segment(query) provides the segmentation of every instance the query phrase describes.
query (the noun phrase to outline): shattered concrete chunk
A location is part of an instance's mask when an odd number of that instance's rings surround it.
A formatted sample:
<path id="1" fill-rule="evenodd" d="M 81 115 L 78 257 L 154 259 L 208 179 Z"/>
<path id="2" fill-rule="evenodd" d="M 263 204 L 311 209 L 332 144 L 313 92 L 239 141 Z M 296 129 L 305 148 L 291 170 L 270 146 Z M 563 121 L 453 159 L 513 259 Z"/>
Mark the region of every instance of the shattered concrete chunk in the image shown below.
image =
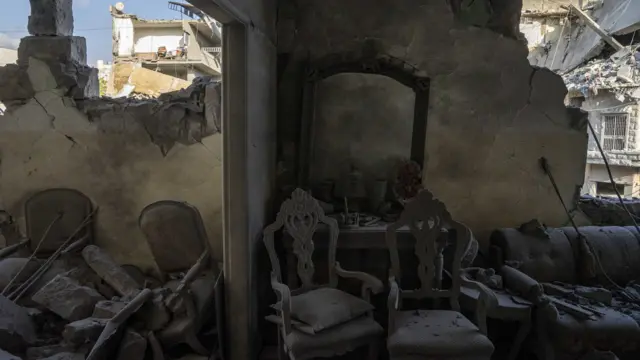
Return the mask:
<path id="1" fill-rule="evenodd" d="M 136 332 L 129 330 L 127 330 L 121 342 L 117 357 L 117 360 L 134 360 L 143 359 L 145 355 L 147 347 L 147 339 Z"/>
<path id="2" fill-rule="evenodd" d="M 27 74 L 26 67 L 22 67 L 15 64 L 10 64 L 0 68 L 0 101 L 6 103 L 10 101 L 18 101 L 32 98 L 35 94 L 33 87 Z"/>
<path id="3" fill-rule="evenodd" d="M 97 302 L 105 299 L 95 289 L 80 285 L 77 281 L 62 275 L 58 275 L 35 294 L 32 296 L 32 300 L 41 305 L 47 308 L 63 318 L 70 321 L 75 321 L 90 316 Z"/>
<path id="4" fill-rule="evenodd" d="M 0 348 L 8 351 L 17 352 L 23 351 L 26 346 L 34 343 L 37 339 L 36 329 L 26 309 L 14 303 L 10 300 L 3 296 L 0 296 Z"/>
<path id="5" fill-rule="evenodd" d="M 63 332 L 63 336 L 64 340 L 71 344 L 78 345 L 96 341 L 101 334 L 109 319 L 87 318 L 67 324 Z"/>
<path id="6" fill-rule="evenodd" d="M 18 50 L 18 65 L 28 65 L 31 57 L 50 63 L 59 63 L 64 64 L 74 62 L 83 65 L 87 65 L 87 47 L 85 38 L 76 36 L 58 36 L 54 37 L 44 36 L 31 36 L 22 38 Z"/>
<path id="7" fill-rule="evenodd" d="M 140 291 L 141 286 L 123 269 L 111 258 L 111 256 L 95 245 L 89 245 L 84 248 L 82 252 L 82 256 L 90 267 L 108 284 L 122 296 L 129 296 Z"/>
<path id="8" fill-rule="evenodd" d="M 26 360 L 37 360 L 53 356 L 60 353 L 73 351 L 73 347 L 69 344 L 57 344 L 53 345 L 38 347 L 34 347 L 27 349 L 26 354 Z"/>
<path id="9" fill-rule="evenodd" d="M 22 360 L 21 358 L 12 354 L 1 349 L 0 350 L 0 360 Z"/>
<path id="10" fill-rule="evenodd" d="M 63 352 L 65 353 L 61 353 L 45 358 L 39 360 L 82 360 L 86 359 L 84 354 L 68 352 Z"/>
<path id="11" fill-rule="evenodd" d="M 73 34 L 74 24 L 72 4 L 72 0 L 30 0 L 31 8 L 31 12 L 28 23 L 28 30 L 31 35 L 46 36 L 70 36 Z"/>
<path id="12" fill-rule="evenodd" d="M 151 300 L 146 302 L 135 316 L 135 319 L 139 320 L 145 324 L 146 329 L 153 331 L 161 330 L 171 319 L 171 315 L 165 304 L 165 298 L 168 294 L 168 290 L 163 288 L 153 290 L 153 296 Z"/>
<path id="13" fill-rule="evenodd" d="M 126 306 L 126 302 L 104 300 L 97 303 L 94 309 L 92 317 L 96 318 L 111 319 L 117 314 Z"/>

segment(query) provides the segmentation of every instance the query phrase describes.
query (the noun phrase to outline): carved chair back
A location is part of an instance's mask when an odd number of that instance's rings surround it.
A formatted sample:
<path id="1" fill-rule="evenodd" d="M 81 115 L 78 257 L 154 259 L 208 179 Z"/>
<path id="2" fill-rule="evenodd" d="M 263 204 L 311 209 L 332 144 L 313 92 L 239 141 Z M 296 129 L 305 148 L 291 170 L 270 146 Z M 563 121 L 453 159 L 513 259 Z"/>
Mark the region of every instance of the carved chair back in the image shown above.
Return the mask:
<path id="1" fill-rule="evenodd" d="M 323 210 L 317 200 L 304 190 L 299 188 L 293 191 L 291 198 L 284 201 L 281 206 L 274 223 L 266 227 L 263 233 L 263 239 L 269 255 L 273 271 L 277 277 L 278 281 L 282 282 L 282 277 L 279 260 L 274 245 L 275 233 L 282 229 L 292 240 L 292 248 L 297 260 L 297 274 L 301 281 L 301 288 L 294 291 L 295 295 L 319 287 L 314 281 L 315 268 L 313 260 L 313 254 L 315 249 L 313 237 L 320 224 L 327 225 L 329 232 L 328 265 L 329 273 L 329 286 L 336 287 L 337 283 L 337 277 L 335 269 L 336 261 L 336 251 L 339 228 L 336 220 L 325 215 Z"/>
<path id="2" fill-rule="evenodd" d="M 471 239 L 470 230 L 465 226 L 453 220 L 443 203 L 437 199 L 427 190 L 422 190 L 415 198 L 406 203 L 403 211 L 398 220 L 387 227 L 386 238 L 392 267 L 390 275 L 400 281 L 401 275 L 400 259 L 397 246 L 396 233 L 401 228 L 407 226 L 415 240 L 415 254 L 419 260 L 417 272 L 421 288 L 400 291 L 400 300 L 404 298 L 419 299 L 432 298 L 437 299 L 448 298 L 452 309 L 458 311 L 460 309 L 458 300 L 460 289 L 461 261 Z M 451 288 L 442 289 L 443 258 L 443 251 L 447 244 L 448 237 L 441 236 L 443 229 L 454 230 L 456 234 L 454 244 L 455 248 L 450 268 L 452 280 Z"/>

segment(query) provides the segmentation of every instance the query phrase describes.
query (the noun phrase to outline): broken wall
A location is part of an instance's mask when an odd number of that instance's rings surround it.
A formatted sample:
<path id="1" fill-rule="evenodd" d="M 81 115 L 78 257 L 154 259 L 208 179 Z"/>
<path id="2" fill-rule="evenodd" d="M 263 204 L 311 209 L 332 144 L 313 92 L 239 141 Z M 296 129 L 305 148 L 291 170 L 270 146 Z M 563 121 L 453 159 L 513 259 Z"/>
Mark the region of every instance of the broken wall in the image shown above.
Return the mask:
<path id="1" fill-rule="evenodd" d="M 380 52 L 404 61 L 418 68 L 421 74 L 431 78 L 431 85 L 426 137 L 424 180 L 426 187 L 445 203 L 454 217 L 470 226 L 482 241 L 494 228 L 514 226 L 536 217 L 551 227 L 566 223 L 566 216 L 539 162 L 540 157 L 547 157 L 564 200 L 570 204 L 574 202 L 584 179 L 587 139 L 584 115 L 567 109 L 563 102 L 567 91 L 561 78 L 547 70 L 532 68 L 527 61 L 527 47 L 521 42 L 496 32 L 458 21 L 447 2 L 416 0 L 371 3 L 365 0 L 343 1 L 336 0 L 288 1 L 281 0 L 280 4 L 278 49 L 280 54 L 279 116 L 280 156 L 282 168 L 280 184 L 295 183 L 295 155 L 305 144 L 297 143 L 305 63 L 331 55 L 361 52 L 366 39 L 373 39 Z M 494 29 L 511 29 L 514 19 L 518 25 L 520 6 L 508 7 L 496 21 Z M 387 101 L 397 101 L 391 93 Z"/>
<path id="2" fill-rule="evenodd" d="M 159 200 L 170 199 L 186 201 L 198 207 L 203 217 L 215 257 L 222 260 L 222 199 L 221 134 L 211 135 L 220 127 L 213 118 L 209 127 L 202 109 L 190 103 L 192 93 L 185 91 L 166 95 L 160 100 L 145 101 L 71 98 L 67 83 L 59 80 L 70 80 L 53 71 L 62 64 L 37 59 L 35 54 L 21 67 L 0 68 L 19 79 L 32 91 L 30 96 L 19 100 L 14 98 L 7 113 L 0 118 L 0 208 L 9 212 L 23 222 L 23 205 L 30 195 L 38 191 L 53 187 L 73 188 L 85 193 L 100 208 L 95 226 L 96 243 L 105 249 L 121 264 L 135 264 L 147 270 L 155 270 L 152 256 L 137 223 L 140 212 L 146 205 Z M 12 88 L 10 82 L 4 89 L 8 93 Z"/>

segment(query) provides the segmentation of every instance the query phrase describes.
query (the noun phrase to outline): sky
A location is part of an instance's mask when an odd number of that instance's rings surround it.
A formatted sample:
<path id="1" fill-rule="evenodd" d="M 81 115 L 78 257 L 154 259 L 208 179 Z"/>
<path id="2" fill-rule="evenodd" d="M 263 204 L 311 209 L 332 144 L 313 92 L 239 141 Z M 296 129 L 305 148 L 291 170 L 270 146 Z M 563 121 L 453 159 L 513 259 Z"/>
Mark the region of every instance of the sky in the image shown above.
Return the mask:
<path id="1" fill-rule="evenodd" d="M 109 11 L 109 5 L 114 5 L 118 0 L 73 0 L 74 20 L 74 36 L 84 36 L 87 40 L 89 65 L 95 65 L 98 60 L 112 61 L 112 48 L 111 17 Z M 30 13 L 29 0 L 14 0 L 0 12 L 0 47 L 11 48 L 17 48 L 20 38 L 28 35 L 27 29 L 28 17 Z M 125 5 L 124 12 L 136 15 L 144 19 L 181 19 L 181 13 L 168 9 L 168 0 L 121 0 Z M 11 0 L 0 0 L 3 3 Z"/>

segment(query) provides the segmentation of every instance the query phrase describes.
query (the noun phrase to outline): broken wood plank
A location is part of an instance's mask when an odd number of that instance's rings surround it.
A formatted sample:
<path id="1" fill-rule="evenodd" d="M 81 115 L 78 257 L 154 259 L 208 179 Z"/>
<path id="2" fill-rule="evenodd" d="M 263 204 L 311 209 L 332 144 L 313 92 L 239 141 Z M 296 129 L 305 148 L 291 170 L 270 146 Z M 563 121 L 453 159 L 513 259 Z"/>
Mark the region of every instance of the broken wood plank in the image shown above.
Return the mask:
<path id="1" fill-rule="evenodd" d="M 576 6 L 570 3 L 570 9 L 575 12 L 581 19 L 601 37 L 609 44 L 616 49 L 616 51 L 623 50 L 624 46 L 609 34 L 599 25 L 587 14 L 582 10 Z"/>

